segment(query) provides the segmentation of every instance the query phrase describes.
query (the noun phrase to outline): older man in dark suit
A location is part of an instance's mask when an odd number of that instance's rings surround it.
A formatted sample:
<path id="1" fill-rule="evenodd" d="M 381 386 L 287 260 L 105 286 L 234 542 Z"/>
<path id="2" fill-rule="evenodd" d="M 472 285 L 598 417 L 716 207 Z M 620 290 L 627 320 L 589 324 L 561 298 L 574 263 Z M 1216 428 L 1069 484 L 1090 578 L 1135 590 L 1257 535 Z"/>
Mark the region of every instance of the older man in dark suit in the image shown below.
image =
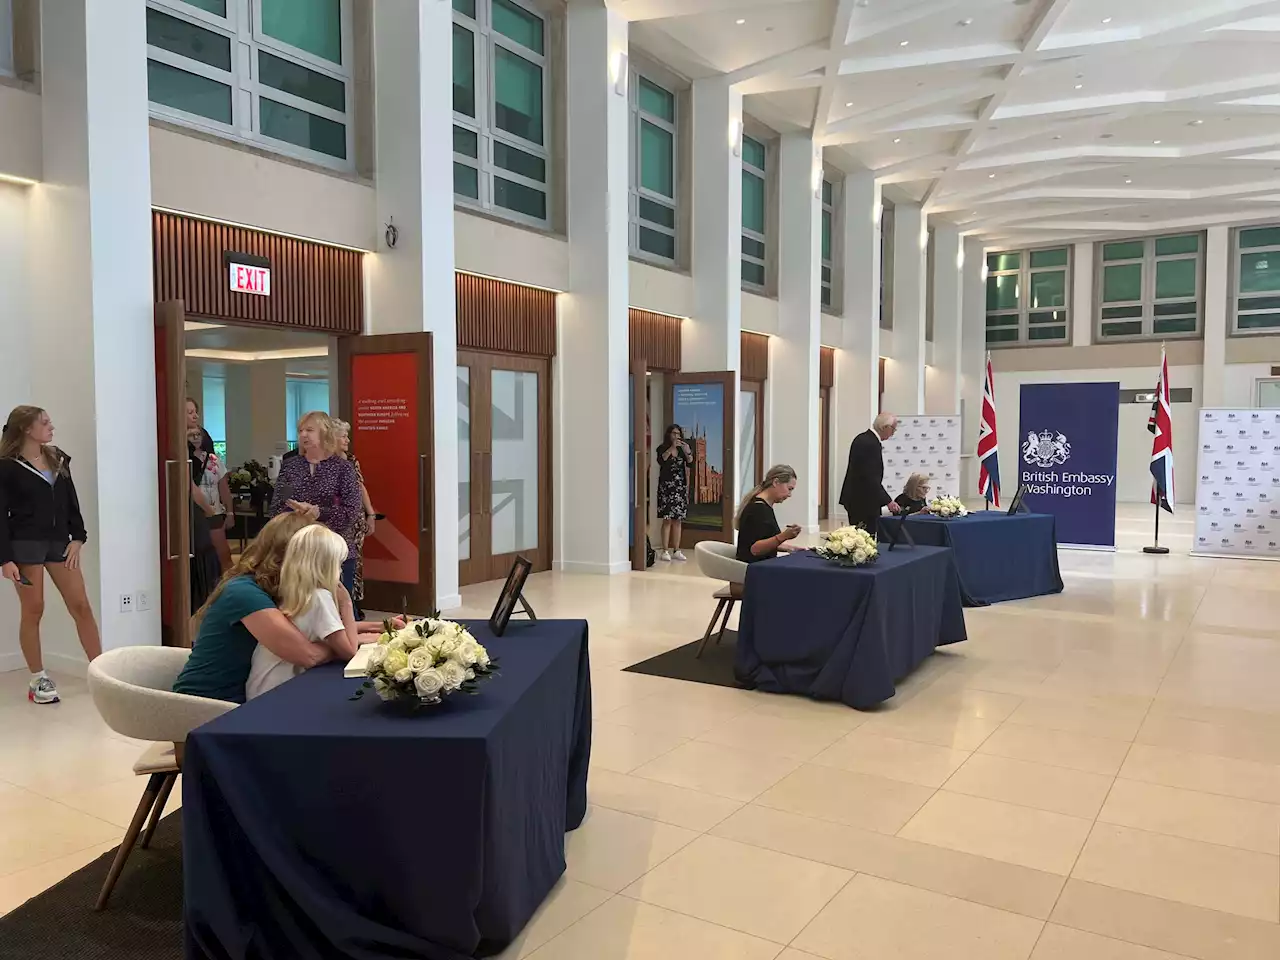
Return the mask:
<path id="1" fill-rule="evenodd" d="M 872 534 L 876 533 L 878 520 L 882 509 L 887 506 L 890 512 L 896 514 L 899 509 L 893 498 L 883 487 L 884 466 L 882 442 L 895 434 L 898 422 L 893 414 L 881 413 L 874 420 L 872 428 L 858 435 L 851 443 L 847 468 L 839 501 L 848 514 L 850 524 L 860 526 Z"/>

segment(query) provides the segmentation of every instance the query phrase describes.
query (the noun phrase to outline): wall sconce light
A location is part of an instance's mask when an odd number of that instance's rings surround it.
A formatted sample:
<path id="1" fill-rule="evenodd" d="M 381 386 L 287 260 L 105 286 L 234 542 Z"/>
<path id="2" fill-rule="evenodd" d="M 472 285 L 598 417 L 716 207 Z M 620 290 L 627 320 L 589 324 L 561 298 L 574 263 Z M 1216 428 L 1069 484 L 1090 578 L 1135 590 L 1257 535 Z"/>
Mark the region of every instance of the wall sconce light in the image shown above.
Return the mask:
<path id="1" fill-rule="evenodd" d="M 963 270 L 965 263 L 965 253 L 962 244 L 961 248 L 957 254 L 956 261 L 956 266 L 958 270 Z"/>
<path id="2" fill-rule="evenodd" d="M 614 54 L 612 65 L 612 78 L 615 94 L 626 98 L 628 86 L 628 57 L 627 53 L 620 51 Z"/>
<path id="3" fill-rule="evenodd" d="M 743 133 L 742 122 L 740 118 L 735 118 L 730 121 L 729 138 L 732 154 L 736 159 L 742 156 L 742 143 Z"/>
<path id="4" fill-rule="evenodd" d="M 880 224 L 882 220 L 882 216 L 884 207 L 882 203 L 876 202 L 872 208 L 872 223 L 876 225 Z"/>
<path id="5" fill-rule="evenodd" d="M 823 177 L 822 154 L 821 149 L 814 150 L 812 178 L 814 194 L 815 199 L 822 200 Z"/>

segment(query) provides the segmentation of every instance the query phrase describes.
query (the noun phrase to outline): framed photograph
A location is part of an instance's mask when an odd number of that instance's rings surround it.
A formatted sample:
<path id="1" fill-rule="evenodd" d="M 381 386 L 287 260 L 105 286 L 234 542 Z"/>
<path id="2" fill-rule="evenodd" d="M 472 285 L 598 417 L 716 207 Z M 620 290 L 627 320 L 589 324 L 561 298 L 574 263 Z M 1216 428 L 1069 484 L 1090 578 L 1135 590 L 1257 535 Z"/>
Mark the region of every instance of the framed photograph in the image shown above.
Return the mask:
<path id="1" fill-rule="evenodd" d="M 1025 505 L 1024 501 L 1026 493 L 1026 486 L 1020 485 L 1013 499 L 1010 503 L 1007 513 L 1010 516 L 1016 515 L 1020 513 L 1030 513 L 1029 509 Z"/>
<path id="2" fill-rule="evenodd" d="M 517 556 L 510 570 L 489 621 L 489 625 L 495 636 L 502 636 L 518 603 L 531 620 L 535 618 L 532 610 L 522 596 L 522 590 L 532 569 L 532 563 L 522 556 Z"/>

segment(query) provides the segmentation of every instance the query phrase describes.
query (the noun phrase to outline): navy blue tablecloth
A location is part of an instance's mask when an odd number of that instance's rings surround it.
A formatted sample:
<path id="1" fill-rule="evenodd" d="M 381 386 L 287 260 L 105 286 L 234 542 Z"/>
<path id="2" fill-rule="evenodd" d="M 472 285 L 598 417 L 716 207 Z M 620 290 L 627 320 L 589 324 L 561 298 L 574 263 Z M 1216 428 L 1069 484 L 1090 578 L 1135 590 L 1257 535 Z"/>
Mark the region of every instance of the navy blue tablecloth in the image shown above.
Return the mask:
<path id="1" fill-rule="evenodd" d="M 767 692 L 798 693 L 822 700 L 838 700 L 857 708 L 869 708 L 895 695 L 895 684 L 932 653 L 936 646 L 967 640 L 960 593 L 950 550 L 930 547 L 883 549 L 875 564 L 858 568 L 843 568 L 806 551 L 751 565 L 746 575 L 734 674 L 740 682 Z"/>
<path id="2" fill-rule="evenodd" d="M 951 547 L 964 601 L 968 607 L 1061 592 L 1063 587 L 1058 561 L 1055 517 L 1047 514 L 1009 514 L 993 510 L 973 512 L 964 517 L 946 520 L 926 515 L 914 515 L 905 520 L 911 535 L 917 544 Z"/>
<path id="3" fill-rule="evenodd" d="M 591 731 L 591 697 L 586 624 L 580 621 L 512 622 L 504 638 L 494 638 L 484 623 L 467 626 L 501 666 L 475 697 L 459 693 L 440 706 L 409 715 L 387 707 L 370 690 L 361 701 L 348 700 L 362 681 L 343 679 L 341 664 L 314 669 L 194 731 L 187 741 L 183 780 L 183 806 L 186 955 L 189 960 L 304 960 L 308 958 L 415 958 L 451 960 L 497 952 L 517 935 L 565 870 L 564 833 L 579 826 L 585 814 Z"/>

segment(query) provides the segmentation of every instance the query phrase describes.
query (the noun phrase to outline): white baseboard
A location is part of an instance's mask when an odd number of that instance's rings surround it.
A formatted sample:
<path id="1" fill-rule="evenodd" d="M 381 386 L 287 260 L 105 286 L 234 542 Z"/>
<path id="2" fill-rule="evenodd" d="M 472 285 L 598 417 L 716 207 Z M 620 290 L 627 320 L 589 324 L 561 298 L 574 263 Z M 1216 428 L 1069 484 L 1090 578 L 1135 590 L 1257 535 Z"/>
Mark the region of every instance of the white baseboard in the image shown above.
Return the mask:
<path id="1" fill-rule="evenodd" d="M 26 665 L 21 653 L 13 652 L 14 653 L 0 654 L 0 673 L 16 671 L 20 670 L 25 671 Z"/>
<path id="2" fill-rule="evenodd" d="M 87 661 L 82 657 L 46 651 L 42 652 L 45 668 L 52 673 L 84 679 L 87 675 Z M 26 665 L 21 653 L 0 654 L 0 673 L 22 670 L 26 671 Z"/>
<path id="3" fill-rule="evenodd" d="M 621 561 L 610 564 L 575 561 L 558 560 L 553 563 L 553 569 L 558 572 L 573 574 L 596 575 L 617 575 L 626 573 L 631 570 L 631 561 Z"/>
<path id="4" fill-rule="evenodd" d="M 463 606 L 463 599 L 460 593 L 446 596 L 439 597 L 437 601 L 438 608 L 442 612 L 459 608 Z"/>

